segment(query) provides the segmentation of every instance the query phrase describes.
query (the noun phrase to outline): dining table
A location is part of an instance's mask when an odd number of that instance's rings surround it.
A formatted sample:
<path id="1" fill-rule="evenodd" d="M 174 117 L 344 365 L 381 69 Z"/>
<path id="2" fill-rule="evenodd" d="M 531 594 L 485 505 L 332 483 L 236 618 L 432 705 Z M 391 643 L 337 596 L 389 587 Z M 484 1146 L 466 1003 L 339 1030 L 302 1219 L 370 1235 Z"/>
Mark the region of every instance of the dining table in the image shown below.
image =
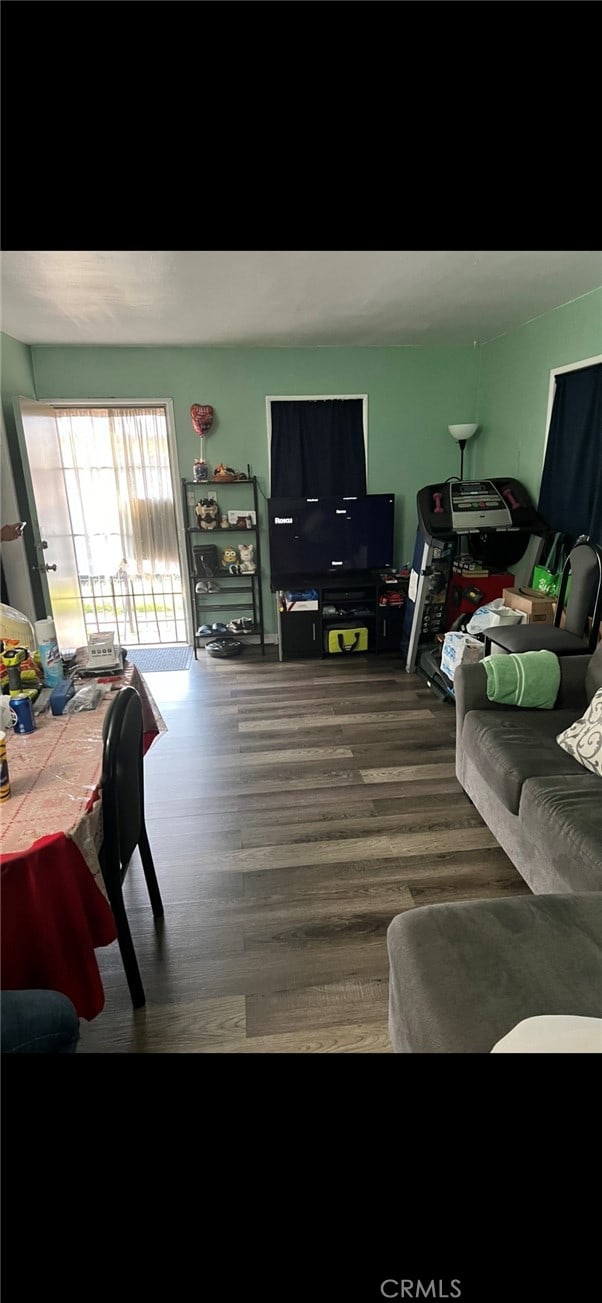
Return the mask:
<path id="1" fill-rule="evenodd" d="M 104 695 L 95 709 L 54 716 L 48 711 L 36 717 L 36 730 L 26 734 L 7 733 L 6 742 L 11 794 L 0 806 L 1 944 L 1 989 L 52 989 L 70 997 L 80 1017 L 90 1021 L 103 1010 L 105 996 L 95 950 L 116 940 L 117 933 L 100 868 L 99 852 L 102 841 L 102 794 L 100 786 L 103 756 L 103 724 L 116 690 L 129 684 L 138 691 L 142 703 L 144 753 L 167 728 L 146 682 L 135 665 L 126 661 L 123 672 L 103 684 Z"/>

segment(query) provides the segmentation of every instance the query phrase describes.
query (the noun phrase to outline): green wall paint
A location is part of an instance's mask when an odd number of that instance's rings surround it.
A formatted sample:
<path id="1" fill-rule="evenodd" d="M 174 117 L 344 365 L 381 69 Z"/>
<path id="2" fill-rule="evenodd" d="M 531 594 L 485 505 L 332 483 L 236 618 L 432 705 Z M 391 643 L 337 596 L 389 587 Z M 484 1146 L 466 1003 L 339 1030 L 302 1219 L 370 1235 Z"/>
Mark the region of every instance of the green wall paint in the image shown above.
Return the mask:
<path id="1" fill-rule="evenodd" d="M 15 489 L 21 514 L 24 519 L 30 517 L 24 488 L 20 439 L 15 420 L 13 402 L 15 397 L 19 396 L 36 398 L 36 394 L 30 347 L 2 332 L 0 339 L 0 384 L 2 408 L 6 433 L 7 445 L 15 483 Z"/>
<path id="2" fill-rule="evenodd" d="M 266 494 L 268 461 L 265 400 L 267 395 L 368 394 L 368 491 L 396 493 L 397 562 L 411 560 L 416 524 L 415 494 L 420 486 L 458 473 L 458 452 L 447 431 L 448 423 L 476 420 L 478 354 L 472 349 L 339 349 L 249 349 L 61 347 L 39 346 L 31 349 L 38 392 L 41 398 L 173 399 L 181 475 L 191 478 L 193 457 L 198 454 L 199 442 L 191 427 L 189 409 L 192 402 L 211 403 L 217 415 L 206 443 L 210 466 L 221 461 L 245 469 L 248 462 Z M 274 600 L 265 584 L 266 629 L 274 631 Z M 268 563 L 267 542 L 262 535 L 264 572 Z"/>
<path id="3" fill-rule="evenodd" d="M 21 519 L 31 520 L 24 478 L 20 436 L 15 421 L 13 401 L 16 396 L 35 398 L 36 394 L 30 347 L 2 332 L 0 336 L 0 390 L 7 449 L 12 470 L 16 497 Z M 29 613 L 40 618 L 46 613 L 43 592 L 38 574 L 32 570 L 30 576 L 35 611 Z M 34 549 L 31 527 L 24 532 L 25 553 L 30 568 L 37 563 L 37 555 Z"/>
<path id="4" fill-rule="evenodd" d="M 15 428 L 13 408 L 13 400 L 15 396 L 36 397 L 30 347 L 2 332 L 0 339 L 0 376 L 1 398 L 5 424 L 9 441 L 14 434 Z"/>
<path id="5" fill-rule="evenodd" d="M 478 476 L 512 475 L 525 484 L 537 503 L 543 464 L 550 373 L 552 369 L 602 354 L 602 288 L 553 311 L 482 347 L 480 354 L 479 394 L 477 411 L 480 428 L 471 448 L 471 474 Z"/>

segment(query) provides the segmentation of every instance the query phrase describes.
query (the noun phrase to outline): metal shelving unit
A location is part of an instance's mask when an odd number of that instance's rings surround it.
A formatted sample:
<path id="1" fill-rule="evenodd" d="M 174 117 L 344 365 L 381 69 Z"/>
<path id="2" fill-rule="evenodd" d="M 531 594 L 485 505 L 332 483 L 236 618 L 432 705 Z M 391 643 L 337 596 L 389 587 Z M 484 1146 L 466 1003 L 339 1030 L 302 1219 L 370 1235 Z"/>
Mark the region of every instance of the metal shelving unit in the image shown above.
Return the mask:
<path id="1" fill-rule="evenodd" d="M 263 656 L 265 650 L 258 493 L 257 478 L 251 475 L 250 468 L 247 478 L 233 481 L 211 480 L 200 482 L 182 479 L 182 496 L 186 529 L 186 540 L 191 601 L 195 620 L 194 643 L 195 660 L 199 650 L 210 637 L 231 636 L 243 640 L 252 636 L 258 636 Z M 219 525 L 214 530 L 204 530 L 190 522 L 194 515 L 194 505 L 204 497 L 215 496 L 222 511 L 225 500 L 231 496 L 233 490 L 247 490 L 252 489 L 255 524 L 250 529 L 231 526 L 224 528 Z M 231 535 L 244 536 L 255 544 L 255 572 L 236 574 L 220 567 L 204 574 L 195 562 L 194 546 L 197 539 L 216 546 L 218 554 L 228 545 L 237 548 Z M 201 625 L 219 621 L 227 626 L 234 611 L 246 612 L 253 625 L 245 630 L 228 630 L 226 634 L 213 633 L 203 635 L 198 632 Z M 214 583 L 220 587 L 218 592 L 195 592 L 199 582 Z M 251 508 L 241 505 L 239 514 L 243 515 Z M 232 495 L 232 500 L 238 505 L 239 495 Z M 246 595 L 246 600 L 238 600 L 242 594 Z M 237 600 L 231 601 L 231 595 L 236 595 Z"/>

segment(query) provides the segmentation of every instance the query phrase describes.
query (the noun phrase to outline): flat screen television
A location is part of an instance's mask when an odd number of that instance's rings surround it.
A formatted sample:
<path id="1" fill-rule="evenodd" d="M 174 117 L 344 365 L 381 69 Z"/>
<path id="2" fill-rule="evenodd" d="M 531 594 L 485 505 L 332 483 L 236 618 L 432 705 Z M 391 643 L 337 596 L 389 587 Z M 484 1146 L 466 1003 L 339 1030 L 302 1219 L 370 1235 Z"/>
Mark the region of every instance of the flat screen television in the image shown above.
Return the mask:
<path id="1" fill-rule="evenodd" d="M 368 571 L 393 565 L 394 543 L 394 494 L 371 494 L 358 497 L 335 497 L 292 499 L 270 498 L 268 504 L 268 519 L 271 583 L 273 590 L 282 587 L 288 580 Z"/>

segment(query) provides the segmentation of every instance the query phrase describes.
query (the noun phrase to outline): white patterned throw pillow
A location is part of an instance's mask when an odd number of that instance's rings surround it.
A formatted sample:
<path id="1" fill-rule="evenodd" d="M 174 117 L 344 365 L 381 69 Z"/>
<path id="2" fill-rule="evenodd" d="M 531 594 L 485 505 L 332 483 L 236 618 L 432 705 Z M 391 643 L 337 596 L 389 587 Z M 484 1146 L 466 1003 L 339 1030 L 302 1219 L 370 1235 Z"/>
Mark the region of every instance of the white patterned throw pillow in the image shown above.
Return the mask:
<path id="1" fill-rule="evenodd" d="M 587 769 L 602 778 L 602 687 L 595 692 L 588 708 L 582 717 L 557 736 L 556 741 L 564 750 Z"/>

